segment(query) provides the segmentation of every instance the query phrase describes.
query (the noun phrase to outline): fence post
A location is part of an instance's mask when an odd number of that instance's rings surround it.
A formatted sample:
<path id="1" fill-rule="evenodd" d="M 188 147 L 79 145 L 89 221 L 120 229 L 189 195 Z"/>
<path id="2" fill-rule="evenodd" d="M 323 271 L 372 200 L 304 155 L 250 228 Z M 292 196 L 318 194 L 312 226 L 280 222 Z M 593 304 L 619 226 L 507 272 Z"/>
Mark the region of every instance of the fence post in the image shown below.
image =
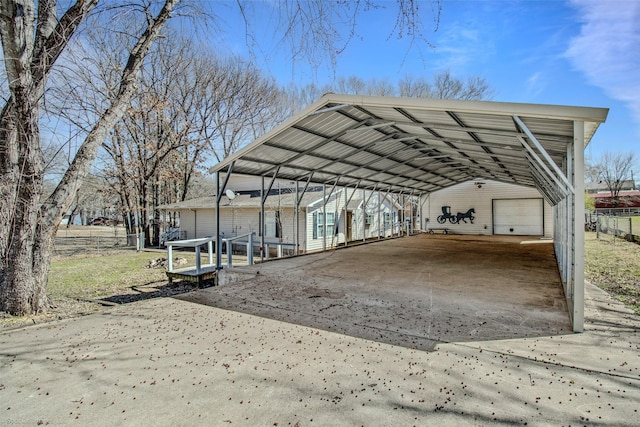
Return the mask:
<path id="1" fill-rule="evenodd" d="M 222 239 L 223 243 L 226 243 L 227 257 L 227 268 L 232 268 L 232 245 L 232 241 L 226 239 Z"/>
<path id="2" fill-rule="evenodd" d="M 248 237 L 247 250 L 247 261 L 248 265 L 253 265 L 253 239 L 254 233 L 250 233 Z"/>
<path id="3" fill-rule="evenodd" d="M 144 248 L 145 237 L 145 233 L 143 232 L 142 232 L 138 234 L 137 245 L 136 250 L 139 251 L 143 250 Z"/>

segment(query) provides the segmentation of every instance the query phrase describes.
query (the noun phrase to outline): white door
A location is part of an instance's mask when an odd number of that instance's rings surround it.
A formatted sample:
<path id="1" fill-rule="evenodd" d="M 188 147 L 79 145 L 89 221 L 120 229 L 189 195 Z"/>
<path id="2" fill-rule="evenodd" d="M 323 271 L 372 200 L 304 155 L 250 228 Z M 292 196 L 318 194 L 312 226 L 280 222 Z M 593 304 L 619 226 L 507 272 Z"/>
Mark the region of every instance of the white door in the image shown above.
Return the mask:
<path id="1" fill-rule="evenodd" d="M 539 199 L 493 199 L 493 233 L 497 235 L 544 235 L 544 202 L 542 198 Z"/>
<path id="2" fill-rule="evenodd" d="M 276 237 L 276 212 L 274 211 L 265 211 L 265 237 Z"/>

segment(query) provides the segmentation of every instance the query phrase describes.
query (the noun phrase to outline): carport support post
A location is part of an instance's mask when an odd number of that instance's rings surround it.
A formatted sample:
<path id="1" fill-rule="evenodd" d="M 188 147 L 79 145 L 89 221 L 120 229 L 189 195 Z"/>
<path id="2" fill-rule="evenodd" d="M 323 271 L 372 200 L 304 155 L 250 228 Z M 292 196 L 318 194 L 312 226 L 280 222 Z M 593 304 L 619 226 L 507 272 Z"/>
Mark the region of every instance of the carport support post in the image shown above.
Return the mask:
<path id="1" fill-rule="evenodd" d="M 584 329 L 584 228 L 583 220 L 584 218 L 584 123 L 581 121 L 574 121 L 573 156 L 573 160 L 574 216 L 573 220 L 574 232 L 574 272 L 573 313 L 572 317 L 573 323 L 573 330 L 581 333 Z"/>
<path id="2" fill-rule="evenodd" d="M 401 237 L 406 230 L 405 229 L 406 224 L 405 221 L 405 211 L 406 197 L 404 193 L 401 193 L 400 197 L 401 207 L 401 211 L 399 223 L 399 236 Z"/>
<path id="3" fill-rule="evenodd" d="M 323 233 L 323 251 L 326 251 L 326 202 L 327 204 L 326 195 L 326 187 L 324 183 L 323 185 L 323 205 L 322 209 L 323 225 L 323 229 L 322 227 Z"/>
<path id="4" fill-rule="evenodd" d="M 422 227 L 423 219 L 423 210 L 422 197 L 422 193 L 420 193 L 418 197 L 419 209 L 419 214 L 418 229 L 421 231 L 423 231 L 423 225 Z"/>
<path id="5" fill-rule="evenodd" d="M 305 194 L 308 188 L 310 182 L 313 176 L 313 171 L 308 177 L 304 187 L 300 195 L 298 191 L 299 182 L 296 179 L 296 240 L 296 255 L 298 255 L 300 251 L 300 238 L 299 217 L 300 205 Z M 306 224 L 306 217 L 305 222 Z M 305 251 L 306 253 L 306 246 Z"/>
<path id="6" fill-rule="evenodd" d="M 295 182 L 296 189 L 295 187 L 295 207 L 294 216 L 295 238 L 295 254 L 299 256 L 299 198 L 299 182 L 297 179 Z"/>
<path id="7" fill-rule="evenodd" d="M 221 197 L 220 190 L 221 192 L 220 183 L 220 171 L 217 171 L 216 174 L 216 270 L 220 269 L 222 264 L 221 257 L 222 244 L 220 236 L 220 201 Z"/>
<path id="8" fill-rule="evenodd" d="M 259 223 L 260 231 L 260 248 L 261 262 L 264 262 L 265 238 L 265 212 L 264 208 L 265 200 L 265 177 L 264 174 L 261 178 L 261 194 L 260 217 L 260 225 Z"/>
<path id="9" fill-rule="evenodd" d="M 347 226 L 348 228 L 347 221 L 347 213 L 348 197 L 347 199 L 348 193 L 348 187 L 345 186 L 344 189 L 344 209 L 343 207 L 344 213 L 343 217 L 344 223 L 344 246 L 346 247 L 348 242 L 347 241 Z"/>
<path id="10" fill-rule="evenodd" d="M 389 210 L 389 214 L 390 218 L 393 211 L 394 206 L 394 202 L 393 200 L 389 200 L 389 195 L 391 191 L 392 187 L 390 186 L 384 196 L 384 199 L 389 202 L 390 205 Z M 382 238 L 386 238 L 386 228 L 387 224 L 383 220 L 382 234 Z M 392 235 L 393 231 L 393 225 L 391 225 L 391 229 L 390 236 Z"/>
<path id="11" fill-rule="evenodd" d="M 362 231 L 363 243 L 366 242 L 366 203 L 367 205 L 366 197 L 366 193 L 364 187 L 362 190 L 362 204 L 363 202 L 362 209 Z"/>
<path id="12" fill-rule="evenodd" d="M 378 240 L 380 240 L 381 236 L 381 193 L 379 189 L 377 192 L 378 203 L 377 210 L 377 223 L 378 221 L 377 228 Z"/>
<path id="13" fill-rule="evenodd" d="M 347 203 L 349 203 L 347 200 L 347 194 L 349 191 L 349 187 L 344 186 L 346 187 L 343 187 L 344 191 L 344 207 L 341 209 L 345 212 L 342 216 L 342 220 L 344 221 L 344 234 L 344 245 L 347 246 L 347 226 L 348 228 L 347 221 Z"/>

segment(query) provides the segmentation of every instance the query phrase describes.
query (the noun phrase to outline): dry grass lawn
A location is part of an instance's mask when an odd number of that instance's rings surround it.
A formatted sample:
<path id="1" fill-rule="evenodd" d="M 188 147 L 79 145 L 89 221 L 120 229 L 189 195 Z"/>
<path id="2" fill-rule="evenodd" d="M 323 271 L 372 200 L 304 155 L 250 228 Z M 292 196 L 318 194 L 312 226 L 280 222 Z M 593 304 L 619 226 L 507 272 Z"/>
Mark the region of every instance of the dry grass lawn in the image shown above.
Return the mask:
<path id="1" fill-rule="evenodd" d="M 54 258 L 48 285 L 48 294 L 53 304 L 52 310 L 44 315 L 25 318 L 16 318 L 6 315 L 0 318 L 0 327 L 12 327 L 54 319 L 86 314 L 100 310 L 107 301 L 127 301 L 127 298 L 115 298 L 128 296 L 130 300 L 140 294 L 149 293 L 149 296 L 160 296 L 177 292 L 167 288 L 167 281 L 164 269 L 146 268 L 150 261 L 167 255 L 162 252 L 136 252 L 132 250 L 122 250 L 99 255 L 90 255 Z M 595 233 L 586 233 L 585 246 L 585 276 L 587 280 L 610 293 L 640 315 L 640 245 L 631 243 L 604 235 L 597 241 Z M 89 235 L 113 236 L 114 232 L 125 233 L 112 227 L 75 227 L 68 229 L 61 228 L 58 236 L 84 236 Z M 190 265 L 196 264 L 194 254 L 188 253 L 177 255 L 186 257 Z M 177 291 L 188 291 L 192 288 L 186 287 Z"/>
<path id="2" fill-rule="evenodd" d="M 630 308 L 640 315 L 640 245 L 606 235 L 601 233 L 600 239 L 596 239 L 596 232 L 587 232 L 585 238 L 585 279 L 606 291 L 624 303 Z"/>

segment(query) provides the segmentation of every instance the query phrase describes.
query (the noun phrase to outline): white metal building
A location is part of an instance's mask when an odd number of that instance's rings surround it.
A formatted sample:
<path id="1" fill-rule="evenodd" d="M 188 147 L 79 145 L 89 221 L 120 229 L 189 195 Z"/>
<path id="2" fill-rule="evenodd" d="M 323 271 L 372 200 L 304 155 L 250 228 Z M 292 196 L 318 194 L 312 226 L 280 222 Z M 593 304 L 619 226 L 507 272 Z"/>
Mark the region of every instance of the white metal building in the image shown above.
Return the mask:
<path id="1" fill-rule="evenodd" d="M 261 176 L 263 194 L 267 195 L 277 178 L 305 183 L 318 183 L 330 188 L 343 187 L 421 199 L 440 190 L 470 181 L 489 180 L 537 189 L 552 210 L 555 253 L 575 331 L 582 331 L 584 316 L 584 150 L 600 124 L 605 121 L 609 109 L 551 105 L 381 97 L 327 94 L 298 114 L 212 168 L 218 181 L 217 201 L 219 205 L 230 174 L 237 173 Z M 497 209 L 504 211 L 518 208 L 504 204 Z M 296 213 L 301 198 L 296 189 Z M 220 230 L 219 217 L 216 229 Z"/>
<path id="2" fill-rule="evenodd" d="M 447 227 L 452 233 L 468 234 L 499 235 L 524 235 L 553 237 L 553 209 L 536 188 L 522 186 L 491 180 L 476 179 L 459 184 L 431 193 L 422 199 L 422 211 L 425 218 L 422 225 L 422 229 L 435 229 Z M 442 223 L 437 222 L 438 217 L 443 214 L 443 207 L 449 207 L 454 216 L 458 213 L 462 213 L 474 208 L 473 221 L 465 219 L 452 224 L 449 220 Z"/>

